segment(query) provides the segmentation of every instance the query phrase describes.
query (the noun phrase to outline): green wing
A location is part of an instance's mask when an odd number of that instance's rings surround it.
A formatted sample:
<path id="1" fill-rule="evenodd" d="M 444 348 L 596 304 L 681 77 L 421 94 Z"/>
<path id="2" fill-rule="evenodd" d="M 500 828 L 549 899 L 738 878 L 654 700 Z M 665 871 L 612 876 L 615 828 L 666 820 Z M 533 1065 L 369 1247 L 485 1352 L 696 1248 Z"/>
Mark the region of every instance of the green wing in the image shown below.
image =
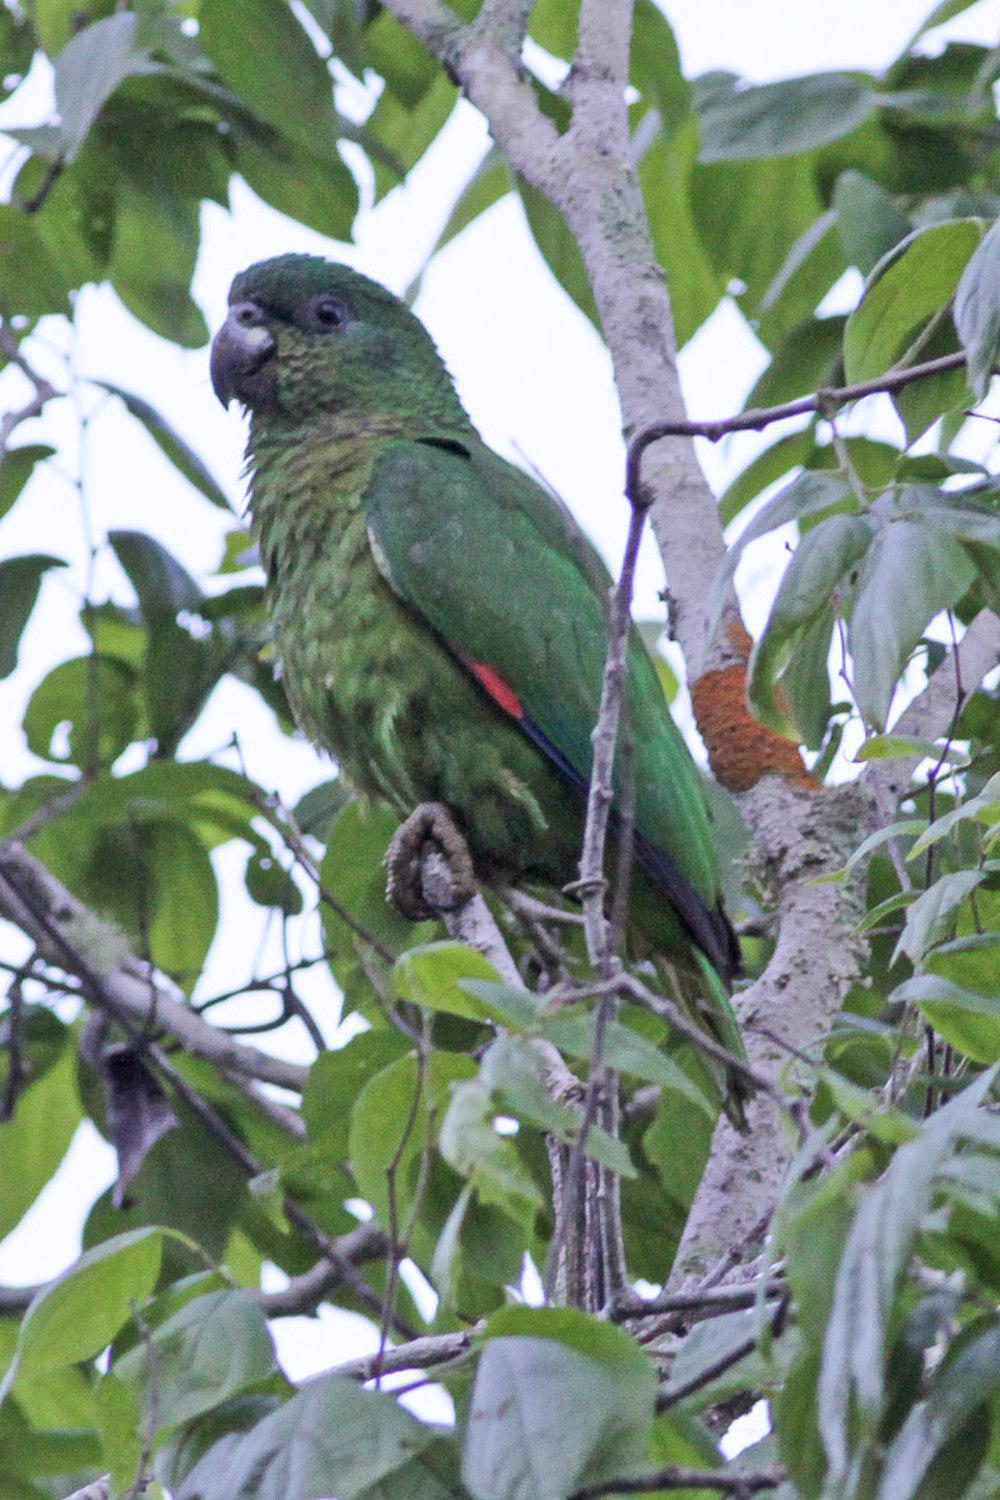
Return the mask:
<path id="1" fill-rule="evenodd" d="M 487 667 L 513 692 L 522 727 L 581 788 L 589 777 L 592 755 L 591 735 L 598 713 L 605 655 L 609 574 L 564 507 L 532 480 L 479 443 L 392 442 L 378 459 L 363 504 L 373 549 L 381 570 L 398 595 L 420 614 L 445 645 L 469 667 Z M 638 856 L 675 906 L 692 939 L 724 974 L 733 966 L 729 930 L 721 911 L 718 867 L 697 769 L 671 718 L 654 667 L 636 631 L 629 650 L 627 694 L 628 727 L 633 748 Z"/>

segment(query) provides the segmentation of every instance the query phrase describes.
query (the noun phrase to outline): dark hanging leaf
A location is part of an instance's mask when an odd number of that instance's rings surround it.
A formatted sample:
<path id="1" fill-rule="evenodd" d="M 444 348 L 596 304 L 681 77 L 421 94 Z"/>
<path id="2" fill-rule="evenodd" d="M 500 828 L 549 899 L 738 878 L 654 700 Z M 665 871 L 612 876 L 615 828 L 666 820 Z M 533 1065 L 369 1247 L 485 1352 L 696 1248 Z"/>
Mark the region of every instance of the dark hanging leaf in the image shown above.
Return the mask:
<path id="1" fill-rule="evenodd" d="M 833 200 L 839 231 L 849 263 L 854 265 L 867 277 L 878 262 L 911 232 L 912 226 L 908 218 L 897 206 L 893 198 L 877 183 L 860 172 L 851 170 L 841 174 L 836 183 Z"/>
<path id="2" fill-rule="evenodd" d="M 752 325 L 761 341 L 772 351 L 781 344 L 796 327 L 808 320 L 826 293 L 847 269 L 834 211 L 826 210 L 795 239 L 785 258 L 754 309 L 751 304 Z"/>
<path id="3" fill-rule="evenodd" d="M 841 358 L 841 347 L 846 321 L 840 314 L 819 318 L 810 318 L 792 330 L 775 351 L 771 363 L 763 372 L 748 395 L 745 405 L 750 408 L 780 404 L 826 386 L 836 384 Z"/>
<path id="4" fill-rule="evenodd" d="M 352 798 L 353 794 L 341 778 L 336 777 L 312 788 L 301 797 L 294 807 L 293 812 L 296 824 L 302 832 L 323 840 L 328 823 Z"/>
<path id="5" fill-rule="evenodd" d="M 60 559 L 45 555 L 25 555 L 0 562 L 0 679 L 9 676 L 15 669 L 21 636 L 33 610 L 44 574 L 51 568 L 66 566 Z"/>
<path id="6" fill-rule="evenodd" d="M 55 450 L 47 445 L 34 444 L 7 449 L 0 464 L 0 519 L 10 510 L 33 473 L 36 464 L 52 456 Z"/>
<path id="7" fill-rule="evenodd" d="M 877 97 L 866 83 L 844 73 L 828 73 L 783 80 L 772 84 L 703 88 L 701 80 L 695 84 L 695 102 L 702 135 L 701 160 L 706 163 L 777 157 L 809 151 L 849 134 L 871 116 L 877 105 Z"/>
<path id="8" fill-rule="evenodd" d="M 967 356 L 969 380 L 978 401 L 984 400 L 1000 347 L 1000 219 L 993 226 L 967 264 L 959 282 L 955 298 L 955 323 Z"/>
<path id="9" fill-rule="evenodd" d="M 352 175 L 333 147 L 324 153 L 316 153 L 276 132 L 236 128 L 232 138 L 235 168 L 257 194 L 273 207 L 322 234 L 337 240 L 349 240 L 358 206 L 358 187 Z"/>
<path id="10" fill-rule="evenodd" d="M 523 179 L 518 176 L 517 186 L 530 230 L 537 246 L 555 278 L 580 309 L 597 327 L 598 317 L 589 280 L 578 247 L 560 212 L 555 208 L 535 189 Z"/>
<path id="11" fill-rule="evenodd" d="M 233 508 L 228 497 L 200 458 L 151 404 L 144 399 L 110 382 L 97 380 L 97 385 L 119 398 L 131 415 L 140 421 L 159 448 L 188 481 L 216 506 L 229 510 Z M 141 533 L 121 532 L 118 537 L 141 537 Z"/>
<path id="12" fill-rule="evenodd" d="M 121 530 L 109 532 L 109 540 L 139 599 L 140 608 L 147 622 L 154 623 L 165 615 L 171 617 L 182 611 L 196 612 L 202 599 L 202 591 L 193 578 L 163 545 L 145 533 Z"/>
<path id="13" fill-rule="evenodd" d="M 432 85 L 412 108 L 408 106 L 389 90 L 384 91 L 363 129 L 360 138 L 371 156 L 375 174 L 377 201 L 400 183 L 409 171 L 423 156 L 450 116 L 458 95 L 454 86 L 443 73 L 439 73 Z"/>
<path id="14" fill-rule="evenodd" d="M 115 1209 L 121 1209 L 126 1203 L 129 1188 L 149 1151 L 164 1134 L 178 1125 L 178 1120 L 163 1089 L 143 1059 L 141 1052 L 133 1044 L 115 1044 L 101 1049 L 97 1061 L 107 1089 L 107 1126 L 118 1160 L 118 1175 L 112 1198 Z"/>

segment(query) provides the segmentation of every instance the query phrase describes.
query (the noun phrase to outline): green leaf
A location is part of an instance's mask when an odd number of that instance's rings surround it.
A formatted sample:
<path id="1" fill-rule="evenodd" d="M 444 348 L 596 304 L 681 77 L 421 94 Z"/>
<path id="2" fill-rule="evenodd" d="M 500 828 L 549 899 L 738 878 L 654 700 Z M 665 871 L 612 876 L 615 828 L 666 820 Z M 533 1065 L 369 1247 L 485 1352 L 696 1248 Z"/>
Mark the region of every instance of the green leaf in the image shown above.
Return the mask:
<path id="1" fill-rule="evenodd" d="M 872 379 L 884 373 L 906 350 L 923 322 L 947 306 L 958 286 L 962 273 L 981 239 L 983 227 L 979 219 L 961 219 L 938 224 L 915 232 L 880 262 L 869 279 L 862 301 L 848 320 L 843 342 L 846 378 L 852 383 Z"/>
<path id="2" fill-rule="evenodd" d="M 140 46 L 138 16 L 126 12 L 109 16 L 86 26 L 69 40 L 54 62 L 54 87 L 59 126 L 60 155 L 69 164 L 76 159 L 95 120 L 106 102 L 124 80 L 147 60 L 146 49 Z"/>
<path id="3" fill-rule="evenodd" d="M 276 1368 L 273 1347 L 264 1314 L 252 1295 L 244 1291 L 219 1290 L 190 1301 L 113 1364 L 114 1374 L 142 1392 L 148 1416 L 153 1419 L 158 1433 L 195 1418 L 240 1391 L 266 1380 Z"/>
<path id="4" fill-rule="evenodd" d="M 247 891 L 252 900 L 261 906 L 277 908 L 287 917 L 298 915 L 303 910 L 303 897 L 293 877 L 271 855 L 254 852 L 248 861 L 245 872 L 245 883 Z"/>
<path id="5" fill-rule="evenodd" d="M 351 1113 L 349 1140 L 350 1163 L 361 1194 L 371 1202 L 381 1223 L 388 1224 L 388 1194 L 386 1173 L 400 1152 L 396 1173 L 397 1213 L 404 1222 L 414 1192 L 413 1172 L 428 1139 L 433 1120 L 442 1121 L 448 1108 L 452 1085 L 474 1078 L 477 1072 L 475 1061 L 468 1057 L 450 1053 L 433 1053 L 426 1062 L 420 1096 L 413 1108 L 419 1079 L 417 1059 L 409 1054 L 372 1076 L 355 1100 Z"/>
<path id="6" fill-rule="evenodd" d="M 392 995 L 397 999 L 414 1003 L 433 1011 L 441 1011 L 478 1021 L 489 1019 L 482 1005 L 466 991 L 462 982 L 469 980 L 496 983 L 499 977 L 489 962 L 480 954 L 466 944 L 453 941 L 441 941 L 406 950 L 397 961 L 391 975 Z"/>
<path id="7" fill-rule="evenodd" d="M 696 89 L 696 103 L 702 136 L 701 159 L 705 163 L 777 157 L 809 151 L 849 134 L 870 117 L 876 106 L 876 96 L 866 84 L 844 73 L 820 73 L 769 84 Z"/>
<path id="8" fill-rule="evenodd" d="M 84 1253 L 74 1266 L 38 1293 L 23 1319 L 14 1358 L 0 1387 L 0 1399 L 23 1378 L 44 1373 L 93 1357 L 106 1347 L 132 1315 L 132 1310 L 151 1293 L 159 1273 L 164 1230 L 146 1227 L 116 1236 Z"/>
<path id="9" fill-rule="evenodd" d="M 695 118 L 688 116 L 669 132 L 663 127 L 639 163 L 638 175 L 658 261 L 666 273 L 678 345 L 683 346 L 716 307 L 723 292 L 723 282 L 708 256 L 693 215 L 690 190 L 691 174 L 699 145 Z"/>
<path id="10" fill-rule="evenodd" d="M 49 313 L 69 314 L 68 288 L 62 269 L 46 248 L 29 220 L 21 210 L 8 204 L 0 206 L 0 314 L 7 318 L 19 316 L 36 317 Z"/>
<path id="11" fill-rule="evenodd" d="M 291 8 L 279 0 L 204 0 L 199 13 L 199 41 L 224 82 L 256 115 L 312 153 L 333 151 L 338 126 L 329 71 Z"/>
<path id="12" fill-rule="evenodd" d="M 578 247 L 561 213 L 536 189 L 519 175 L 516 182 L 530 231 L 540 252 L 557 281 L 585 315 L 598 327 L 599 321 L 588 276 Z"/>
<path id="13" fill-rule="evenodd" d="M 342 1162 L 348 1154 L 348 1139 L 352 1105 L 357 1096 L 371 1079 L 389 1064 L 397 1061 L 408 1049 L 404 1038 L 395 1029 L 368 1030 L 352 1038 L 343 1046 L 320 1055 L 311 1067 L 303 1096 L 303 1114 L 307 1125 L 310 1142 L 321 1143 L 324 1153 L 334 1162 Z"/>
<path id="14" fill-rule="evenodd" d="M 727 488 L 719 498 L 719 514 L 723 526 L 727 526 L 766 488 L 784 475 L 792 468 L 804 463 L 814 447 L 814 433 L 808 428 L 780 439 L 757 456 Z"/>
<path id="15" fill-rule="evenodd" d="M 905 926 L 897 945 L 893 959 L 904 953 L 917 966 L 926 952 L 945 937 L 952 926 L 958 908 L 985 878 L 984 872 L 977 870 L 961 870 L 943 876 L 920 894 L 907 910 Z"/>
<path id="16" fill-rule="evenodd" d="M 844 476 L 838 472 L 805 470 L 783 487 L 763 505 L 729 548 L 712 589 L 707 611 L 710 622 L 708 629 L 710 637 L 714 632 L 734 574 L 746 547 L 772 530 L 803 517 L 858 511 L 858 500 Z"/>
<path id="17" fill-rule="evenodd" d="M 129 311 L 162 337 L 187 348 L 199 348 L 208 341 L 208 329 L 203 316 L 189 293 L 199 245 L 198 204 L 169 191 L 162 183 L 140 189 L 124 178 L 118 186 L 113 247 L 108 273 L 118 295 Z"/>
<path id="18" fill-rule="evenodd" d="M 1000 933 L 993 932 L 957 938 L 940 946 L 927 956 L 924 966 L 927 971 L 941 976 L 971 991 L 1000 998 Z"/>
<path id="19" fill-rule="evenodd" d="M 854 664 L 854 687 L 859 707 L 868 724 L 884 725 L 895 688 L 912 651 L 936 614 L 955 605 L 976 579 L 976 565 L 961 543 L 913 520 L 893 520 L 880 528 L 862 564 L 849 620 L 849 645 Z"/>
<path id="20" fill-rule="evenodd" d="M 877 183 L 859 171 L 850 170 L 841 174 L 835 185 L 833 200 L 840 234 L 848 260 L 867 277 L 881 259 L 896 247 L 911 231 L 912 227 L 907 217 L 897 206 L 894 199 Z"/>
<path id="21" fill-rule="evenodd" d="M 148 401 L 108 381 L 95 381 L 96 385 L 118 397 L 132 416 L 140 422 L 160 449 L 185 478 L 214 505 L 226 510 L 233 510 L 230 500 L 200 458 Z M 118 537 L 141 537 L 141 533 L 118 532 Z M 157 545 L 147 538 L 151 545 Z"/>
<path id="22" fill-rule="evenodd" d="M 245 1434 L 228 1436 L 209 1449 L 174 1492 L 177 1500 L 294 1500 L 314 1500 L 318 1496 L 336 1495 L 339 1500 L 355 1500 L 390 1493 L 420 1494 L 413 1490 L 381 1489 L 384 1482 L 397 1483 L 399 1471 L 430 1444 L 436 1433 L 413 1418 L 389 1394 L 367 1390 L 352 1381 L 331 1375 L 315 1379 Z"/>
<path id="23" fill-rule="evenodd" d="M 893 1000 L 916 1006 L 927 1021 L 949 1044 L 976 1063 L 990 1066 L 1000 1058 L 1000 999 L 973 993 L 938 975 L 922 973 L 907 981 L 893 992 Z"/>
<path id="24" fill-rule="evenodd" d="M 493 147 L 483 158 L 457 199 L 428 259 L 433 257 L 477 218 L 514 189 L 507 163 Z"/>
<path id="25" fill-rule="evenodd" d="M 824 520 L 802 538 L 786 570 L 764 633 L 752 653 L 747 698 L 758 717 L 777 732 L 796 738 L 801 733 L 782 702 L 778 684 L 782 673 L 786 671 L 805 631 L 828 606 L 835 591 L 868 550 L 872 539 L 871 525 L 862 517 L 835 515 Z"/>
<path id="26" fill-rule="evenodd" d="M 887 1330 L 899 1283 L 932 1197 L 935 1180 L 963 1139 L 975 1134 L 983 1114 L 981 1107 L 995 1080 L 996 1068 L 984 1073 L 925 1123 L 918 1137 L 898 1150 L 882 1178 L 865 1193 L 851 1228 L 837 1274 L 833 1306 L 826 1331 L 818 1390 L 820 1431 L 830 1466 L 829 1484 L 834 1487 L 843 1482 L 854 1446 L 874 1436 L 886 1401 L 885 1369 Z"/>
<path id="27" fill-rule="evenodd" d="M 942 838 L 951 834 L 952 830 L 963 822 L 975 820 L 990 825 L 1000 814 L 1000 772 L 990 778 L 980 793 L 958 804 L 927 827 L 908 854 L 908 859 L 917 858 Z M 936 754 L 933 749 L 922 753 Z"/>
<path id="28" fill-rule="evenodd" d="M 197 612 L 202 600 L 202 591 L 191 575 L 160 542 L 144 532 L 118 530 L 109 532 L 109 540 L 138 597 L 142 613 L 148 622 L 164 615 L 171 617 L 182 611 Z"/>
<path id="29" fill-rule="evenodd" d="M 21 636 L 27 624 L 37 599 L 43 576 L 50 568 L 66 566 L 62 560 L 48 555 L 37 554 L 16 557 L 0 562 L 0 679 L 7 677 L 15 670 Z"/>
<path id="30" fill-rule="evenodd" d="M 462 1470 L 464 1482 L 476 1500 L 520 1500 L 568 1495 L 582 1485 L 634 1470 L 643 1463 L 653 1415 L 654 1370 L 637 1345 L 618 1329 L 571 1309 L 506 1308 L 490 1318 L 468 1417 Z"/>
<path id="31" fill-rule="evenodd" d="M 771 363 L 763 372 L 748 395 L 745 405 L 747 409 L 780 404 L 824 387 L 837 384 L 845 319 L 840 314 L 821 317 L 811 317 L 793 327 L 775 351 Z"/>
<path id="32" fill-rule="evenodd" d="M 983 1320 L 974 1332 L 971 1328 L 961 1349 L 941 1369 L 926 1401 L 912 1407 L 886 1453 L 876 1500 L 912 1500 L 922 1492 L 922 1482 L 933 1460 L 951 1438 L 959 1434 L 971 1416 L 995 1395 L 1000 1364 L 1000 1324 Z"/>
<path id="33" fill-rule="evenodd" d="M 20 495 L 38 463 L 52 456 L 56 450 L 42 443 L 8 448 L 0 461 L 0 520 L 7 514 Z"/>
<path id="34" fill-rule="evenodd" d="M 358 207 L 358 188 L 350 171 L 334 149 L 318 154 L 272 131 L 236 128 L 232 141 L 236 169 L 258 196 L 282 213 L 330 238 L 349 241 Z"/>
<path id="35" fill-rule="evenodd" d="M 94 1390 L 92 1416 L 100 1437 L 104 1464 L 110 1472 L 113 1486 L 112 1493 L 127 1493 L 129 1487 L 135 1484 L 143 1468 L 142 1412 L 134 1391 L 112 1373 L 103 1377 Z"/>
<path id="36" fill-rule="evenodd" d="M 968 380 L 979 402 L 985 398 L 1000 347 L 1000 220 L 997 220 L 975 251 L 962 273 L 955 296 L 955 324 L 967 357 Z"/>
<path id="37" fill-rule="evenodd" d="M 0 1181 L 4 1185 L 0 1197 L 0 1239 L 4 1238 L 18 1223 L 56 1172 L 68 1149 L 81 1119 L 81 1108 L 76 1088 L 75 1065 L 72 1048 L 67 1046 L 58 1060 L 20 1094 L 13 1119 L 0 1124 Z"/>
<path id="38" fill-rule="evenodd" d="M 43 759 L 67 761 L 87 768 L 112 763 L 133 739 L 140 725 L 135 674 L 120 662 L 97 654 L 64 661 L 47 675 L 31 695 L 23 722 L 29 748 Z M 55 744 L 56 733 L 63 725 L 68 727 L 68 748 L 65 752 Z"/>
<path id="39" fill-rule="evenodd" d="M 477 1077 L 455 1085 L 440 1130 L 440 1149 L 442 1157 L 462 1176 L 471 1182 L 483 1203 L 508 1209 L 516 1217 L 544 1206 L 539 1189 L 521 1161 L 513 1141 L 498 1134 L 492 1125 L 496 1110 L 490 1088 Z"/>

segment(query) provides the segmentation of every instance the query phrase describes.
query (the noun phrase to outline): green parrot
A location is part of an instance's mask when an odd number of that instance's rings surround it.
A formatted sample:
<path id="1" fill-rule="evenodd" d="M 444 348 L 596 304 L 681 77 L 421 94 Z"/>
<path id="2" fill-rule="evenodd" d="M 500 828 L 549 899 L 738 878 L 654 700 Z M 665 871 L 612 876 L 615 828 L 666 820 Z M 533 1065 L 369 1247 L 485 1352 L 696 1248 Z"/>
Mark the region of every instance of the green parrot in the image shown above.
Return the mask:
<path id="1" fill-rule="evenodd" d="M 211 383 L 224 405 L 237 398 L 251 413 L 248 461 L 253 526 L 266 574 L 285 691 L 301 728 L 334 757 L 362 796 L 380 800 L 405 816 L 423 802 L 444 804 L 468 843 L 477 871 L 485 881 L 534 882 L 560 889 L 576 878 L 607 641 L 608 571 L 563 505 L 541 486 L 490 450 L 476 432 L 428 333 L 402 301 L 356 271 L 311 255 L 286 255 L 252 266 L 232 282 L 228 315 L 211 348 Z M 670 715 L 655 668 L 636 630 L 629 645 L 625 730 L 632 747 L 634 861 L 629 928 L 630 950 L 642 956 L 665 955 L 689 978 L 683 993 L 699 1019 L 734 1052 L 743 1050 L 725 990 L 738 966 L 738 946 L 722 906 L 719 871 L 700 775 Z"/>

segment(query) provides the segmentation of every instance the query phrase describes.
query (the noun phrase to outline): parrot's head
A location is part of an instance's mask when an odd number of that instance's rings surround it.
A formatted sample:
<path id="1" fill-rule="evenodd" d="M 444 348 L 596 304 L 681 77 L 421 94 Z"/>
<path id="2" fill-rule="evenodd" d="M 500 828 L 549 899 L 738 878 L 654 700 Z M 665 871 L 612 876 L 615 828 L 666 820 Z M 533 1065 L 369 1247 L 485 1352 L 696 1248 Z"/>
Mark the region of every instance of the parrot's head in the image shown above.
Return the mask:
<path id="1" fill-rule="evenodd" d="M 255 264 L 236 277 L 230 290 L 228 316 L 212 342 L 211 377 L 214 390 L 224 405 L 237 398 L 258 419 L 278 418 L 284 426 L 311 423 L 321 414 L 334 411 L 370 418 L 382 414 L 425 416 L 462 414 L 453 385 L 428 333 L 403 302 L 378 284 L 350 268 L 315 256 L 290 254 Z"/>

